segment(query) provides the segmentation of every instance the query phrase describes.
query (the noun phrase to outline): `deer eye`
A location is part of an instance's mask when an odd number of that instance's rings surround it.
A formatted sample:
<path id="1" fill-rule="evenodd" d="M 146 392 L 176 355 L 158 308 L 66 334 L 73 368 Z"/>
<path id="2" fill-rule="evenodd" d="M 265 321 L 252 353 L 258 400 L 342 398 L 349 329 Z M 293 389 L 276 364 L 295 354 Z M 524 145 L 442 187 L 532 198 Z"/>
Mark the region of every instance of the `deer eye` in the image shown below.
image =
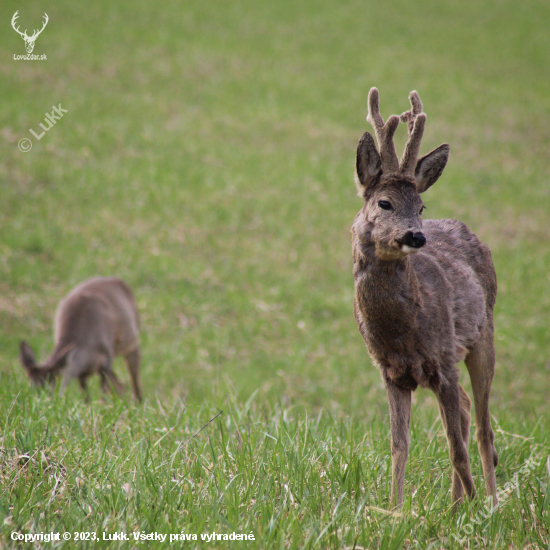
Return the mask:
<path id="1" fill-rule="evenodd" d="M 420 215 L 422 215 L 423 211 L 427 208 L 424 206 L 422 206 L 419 212 Z"/>
<path id="2" fill-rule="evenodd" d="M 386 210 L 391 210 L 392 208 L 392 206 L 390 202 L 382 200 L 381 199 L 378 203 L 378 206 L 383 209 Z"/>

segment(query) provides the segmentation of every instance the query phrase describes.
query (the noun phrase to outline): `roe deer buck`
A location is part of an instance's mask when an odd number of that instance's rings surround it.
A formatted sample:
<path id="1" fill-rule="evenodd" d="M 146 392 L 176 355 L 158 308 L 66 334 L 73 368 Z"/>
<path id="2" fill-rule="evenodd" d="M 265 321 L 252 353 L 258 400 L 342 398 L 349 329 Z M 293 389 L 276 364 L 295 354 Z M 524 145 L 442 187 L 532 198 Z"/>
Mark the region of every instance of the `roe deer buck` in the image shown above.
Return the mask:
<path id="1" fill-rule="evenodd" d="M 356 163 L 356 184 L 364 205 L 352 225 L 353 270 L 355 285 L 354 310 L 357 323 L 374 363 L 379 367 L 387 392 L 390 413 L 392 474 L 391 503 L 402 507 L 405 470 L 410 438 L 411 394 L 418 386 L 431 389 L 437 396 L 442 423 L 446 431 L 453 471 L 451 496 L 454 504 L 461 500 L 464 490 L 470 499 L 476 494 L 467 451 L 470 422 L 470 399 L 459 383 L 455 363 L 464 359 L 470 376 L 475 403 L 477 444 L 481 456 L 486 488 L 496 505 L 495 467 L 498 462 L 489 410 L 489 394 L 494 372 L 493 313 L 497 289 L 496 276 L 489 249 L 462 223 L 455 220 L 422 220 L 423 202 L 420 195 L 438 180 L 448 160 L 449 146 L 445 143 L 418 160 L 418 155 L 426 118 L 418 95 L 414 90 L 410 95 L 411 110 L 399 116 L 392 115 L 385 124 L 379 112 L 379 94 L 375 87 L 369 92 L 367 121 L 374 127 L 380 154 L 370 133 L 365 132 L 358 144 Z M 401 161 L 397 158 L 392 137 L 401 121 L 408 125 L 409 138 Z"/>
<path id="2" fill-rule="evenodd" d="M 57 375 L 63 371 L 62 392 L 71 379 L 78 378 L 81 388 L 86 391 L 88 377 L 96 373 L 101 376 L 103 391 L 110 389 L 110 382 L 118 393 L 123 388 L 112 369 L 113 358 L 119 355 L 124 357 L 130 373 L 134 396 L 140 402 L 142 397 L 139 376 L 140 355 L 138 314 L 135 299 L 131 290 L 123 281 L 116 278 L 104 278 L 98 277 L 85 281 L 73 289 L 59 304 L 55 315 L 54 328 L 55 348 L 43 365 L 37 365 L 33 351 L 24 340 L 20 345 L 20 360 L 32 383 L 43 386 L 46 380 L 53 383 Z"/>

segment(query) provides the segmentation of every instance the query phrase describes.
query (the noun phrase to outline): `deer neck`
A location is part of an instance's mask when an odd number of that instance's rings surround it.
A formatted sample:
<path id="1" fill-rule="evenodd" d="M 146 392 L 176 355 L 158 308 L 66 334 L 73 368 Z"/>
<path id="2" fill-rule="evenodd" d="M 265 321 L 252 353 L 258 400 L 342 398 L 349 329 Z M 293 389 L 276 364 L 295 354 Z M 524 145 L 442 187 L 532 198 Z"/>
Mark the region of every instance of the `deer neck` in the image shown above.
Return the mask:
<path id="1" fill-rule="evenodd" d="M 378 312 L 383 318 L 389 310 L 406 325 L 411 316 L 416 318 L 417 308 L 422 302 L 419 287 L 418 278 L 409 255 L 393 260 L 382 260 L 376 254 L 374 242 L 362 242 L 356 238 L 354 257 L 354 275 L 357 289 L 356 296 L 360 300 L 359 307 L 372 319 Z"/>

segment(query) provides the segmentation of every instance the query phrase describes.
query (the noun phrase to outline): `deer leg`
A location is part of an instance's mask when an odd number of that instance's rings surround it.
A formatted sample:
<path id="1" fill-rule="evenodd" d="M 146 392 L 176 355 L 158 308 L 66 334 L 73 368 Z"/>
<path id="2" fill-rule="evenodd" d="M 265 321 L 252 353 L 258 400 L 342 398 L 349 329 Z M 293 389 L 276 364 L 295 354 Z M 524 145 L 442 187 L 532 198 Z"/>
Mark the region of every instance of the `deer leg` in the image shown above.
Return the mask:
<path id="1" fill-rule="evenodd" d="M 111 390 L 106 374 L 101 369 L 99 373 L 101 377 L 101 388 L 104 393 L 110 392 Z"/>
<path id="2" fill-rule="evenodd" d="M 78 378 L 80 386 L 84 393 L 85 397 L 85 402 L 89 404 L 90 400 L 89 395 L 87 387 L 87 377 L 83 375 L 82 375 Z"/>
<path id="3" fill-rule="evenodd" d="M 392 380 L 384 377 L 385 384 L 389 403 L 391 438 L 392 475 L 391 498 L 391 507 L 395 506 L 402 507 L 403 503 L 403 495 L 405 472 L 408 455 L 410 439 L 411 397 L 411 390 L 404 389 L 396 385 Z"/>
<path id="4" fill-rule="evenodd" d="M 436 392 L 449 446 L 450 459 L 453 467 L 452 499 L 454 503 L 461 498 L 464 490 L 469 498 L 473 498 L 476 492 L 470 469 L 467 446 L 467 441 L 463 436 L 466 426 L 469 431 L 469 411 L 466 410 L 469 399 L 456 380 L 450 379 L 440 385 Z M 463 489 L 457 488 L 460 481 Z"/>
<path id="5" fill-rule="evenodd" d="M 140 349 L 136 348 L 125 356 L 125 360 L 130 374 L 134 396 L 140 403 L 142 400 L 142 394 L 139 376 L 140 359 L 141 359 Z"/>
<path id="6" fill-rule="evenodd" d="M 72 378 L 73 378 L 72 373 L 70 369 L 64 369 L 62 379 L 59 390 L 59 395 L 63 395 L 64 394 L 69 383 Z"/>
<path id="7" fill-rule="evenodd" d="M 493 505 L 497 505 L 495 468 L 498 463 L 498 455 L 494 446 L 494 434 L 491 424 L 489 408 L 489 394 L 494 373 L 495 355 L 493 339 L 493 330 L 492 323 L 485 328 L 482 339 L 469 353 L 465 359 L 465 363 L 468 369 L 471 381 L 474 398 L 476 422 L 476 439 L 481 458 L 487 493 L 493 497 Z"/>
<path id="8" fill-rule="evenodd" d="M 461 432 L 464 443 L 467 450 L 468 446 L 470 425 L 470 416 L 471 402 L 469 397 L 463 388 L 459 385 L 460 414 Z M 453 467 L 452 488 L 451 494 L 453 503 L 459 503 L 463 497 L 463 485 L 457 472 Z M 439 404 L 440 416 L 446 433 L 447 431 L 447 427 L 444 412 L 441 405 Z"/>
<path id="9" fill-rule="evenodd" d="M 53 393 L 56 387 L 56 377 L 51 375 L 48 381 L 49 383 L 49 388 L 52 393 Z"/>
<path id="10" fill-rule="evenodd" d="M 100 372 L 102 379 L 102 391 L 110 391 L 114 390 L 115 393 L 120 394 L 122 391 L 123 387 L 112 369 L 112 363 L 109 357 L 102 366 Z"/>
<path id="11" fill-rule="evenodd" d="M 88 369 L 88 360 L 86 352 L 78 349 L 75 349 L 69 353 L 68 363 L 62 371 L 62 380 L 60 386 L 59 392 L 61 396 L 65 392 L 69 382 L 74 379 L 78 379 L 81 387 L 86 391 L 86 380 L 84 380 L 84 387 L 81 378 L 86 376 L 84 376 Z"/>

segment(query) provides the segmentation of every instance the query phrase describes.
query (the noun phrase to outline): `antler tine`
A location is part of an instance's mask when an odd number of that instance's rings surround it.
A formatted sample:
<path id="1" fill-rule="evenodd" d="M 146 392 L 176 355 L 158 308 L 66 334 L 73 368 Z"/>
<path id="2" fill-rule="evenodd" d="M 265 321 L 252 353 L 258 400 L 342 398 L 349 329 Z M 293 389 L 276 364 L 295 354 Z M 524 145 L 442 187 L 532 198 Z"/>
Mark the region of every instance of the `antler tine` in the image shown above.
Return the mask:
<path id="1" fill-rule="evenodd" d="M 412 91 L 409 95 L 409 99 L 411 104 L 411 109 L 408 111 L 401 114 L 400 118 L 401 122 L 408 124 L 408 132 L 410 137 L 411 133 L 412 133 L 415 117 L 422 113 L 423 106 L 418 94 L 416 91 Z"/>
<path id="2" fill-rule="evenodd" d="M 367 121 L 373 126 L 380 151 L 382 170 L 385 172 L 397 172 L 399 169 L 399 163 L 395 148 L 393 141 L 393 137 L 399 124 L 399 117 L 395 115 L 390 116 L 385 125 L 383 119 L 379 111 L 379 93 L 376 87 L 372 87 L 369 93 L 368 100 L 368 110 Z"/>
<path id="3" fill-rule="evenodd" d="M 49 20 L 49 19 L 46 13 L 45 13 L 44 17 L 45 19 L 42 29 L 38 30 L 40 31 L 34 30 L 32 38 L 34 38 L 36 37 L 43 31 Z"/>
<path id="4" fill-rule="evenodd" d="M 418 94 L 416 91 L 412 91 L 409 96 L 411 107 L 409 111 L 403 113 L 400 117 L 401 122 L 407 123 L 409 137 L 402 157 L 400 163 L 399 169 L 402 173 L 414 176 L 415 169 L 419 154 L 421 141 L 425 126 L 426 116 L 422 111 L 423 106 Z"/>
<path id="5" fill-rule="evenodd" d="M 18 10 L 17 10 L 14 15 L 11 22 L 13 29 L 17 32 L 22 36 L 26 36 L 26 29 L 24 33 L 19 30 L 19 27 L 16 27 L 16 21 L 18 17 Z"/>

